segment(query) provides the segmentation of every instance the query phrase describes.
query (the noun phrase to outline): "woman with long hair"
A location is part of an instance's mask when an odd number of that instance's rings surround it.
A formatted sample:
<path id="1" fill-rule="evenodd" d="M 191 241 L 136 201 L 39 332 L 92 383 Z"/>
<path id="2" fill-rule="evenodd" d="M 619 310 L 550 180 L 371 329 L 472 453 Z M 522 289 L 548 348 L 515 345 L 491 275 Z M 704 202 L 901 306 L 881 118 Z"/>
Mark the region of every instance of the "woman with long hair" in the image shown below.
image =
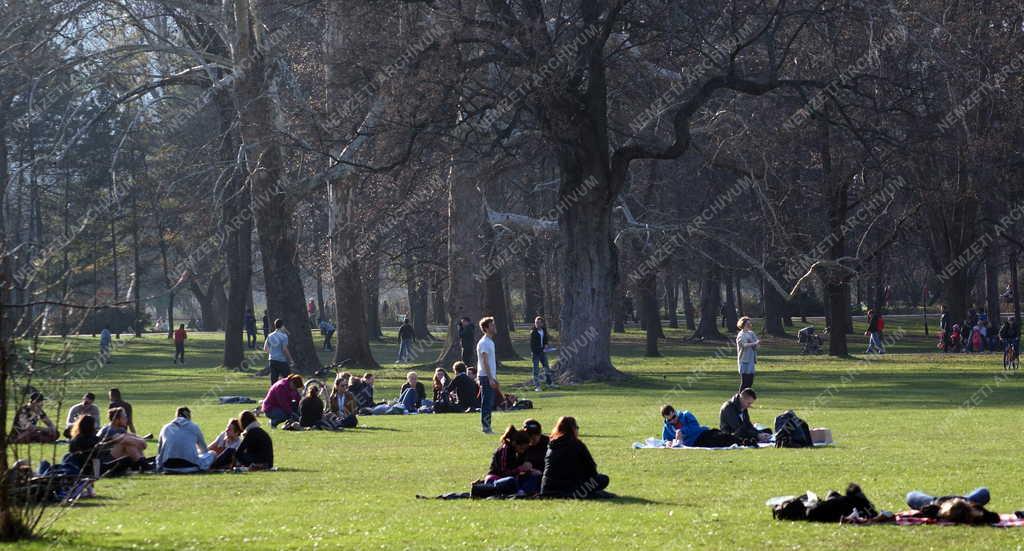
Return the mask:
<path id="1" fill-rule="evenodd" d="M 529 434 L 523 430 L 517 430 L 514 425 L 510 425 L 502 436 L 500 446 L 494 451 L 489 471 L 483 481 L 495 485 L 499 493 L 510 494 L 514 492 L 519 496 L 536 494 L 539 489 L 540 475 L 529 466 L 525 464 L 525 453 L 530 443 Z"/>
<path id="2" fill-rule="evenodd" d="M 541 494 L 545 496 L 581 499 L 598 495 L 607 487 L 610 481 L 608 476 L 598 473 L 596 464 L 585 444 L 578 438 L 578 426 L 574 417 L 566 416 L 559 418 L 551 435 L 541 483 Z"/>
<path id="3" fill-rule="evenodd" d="M 739 390 L 752 387 L 754 378 L 757 353 L 759 347 L 760 341 L 754 333 L 752 329 L 752 323 L 749 317 L 744 316 L 738 320 L 737 324 L 738 332 L 735 340 L 737 352 L 737 357 L 738 369 L 740 376 L 740 383 Z"/>

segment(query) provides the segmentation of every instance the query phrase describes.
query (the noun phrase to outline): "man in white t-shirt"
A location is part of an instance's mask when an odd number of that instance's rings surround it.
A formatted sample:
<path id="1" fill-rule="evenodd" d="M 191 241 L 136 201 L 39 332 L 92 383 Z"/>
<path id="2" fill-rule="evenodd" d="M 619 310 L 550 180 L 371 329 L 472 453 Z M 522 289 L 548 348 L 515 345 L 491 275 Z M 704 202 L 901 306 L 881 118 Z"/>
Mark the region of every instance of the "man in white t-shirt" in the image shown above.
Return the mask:
<path id="1" fill-rule="evenodd" d="M 496 361 L 494 337 L 496 333 L 496 327 L 493 317 L 485 317 L 480 320 L 479 325 L 483 335 L 476 345 L 478 374 L 478 379 L 481 395 L 481 402 L 480 406 L 482 430 L 486 434 L 493 434 L 491 427 L 491 414 L 494 407 L 495 393 L 498 387 L 498 382 L 496 376 Z"/>
<path id="2" fill-rule="evenodd" d="M 288 334 L 282 319 L 276 319 L 274 322 L 275 331 L 268 336 L 264 345 L 264 351 L 268 353 L 268 358 L 271 386 L 280 378 L 287 377 L 290 371 L 289 365 L 294 362 L 288 348 Z"/>

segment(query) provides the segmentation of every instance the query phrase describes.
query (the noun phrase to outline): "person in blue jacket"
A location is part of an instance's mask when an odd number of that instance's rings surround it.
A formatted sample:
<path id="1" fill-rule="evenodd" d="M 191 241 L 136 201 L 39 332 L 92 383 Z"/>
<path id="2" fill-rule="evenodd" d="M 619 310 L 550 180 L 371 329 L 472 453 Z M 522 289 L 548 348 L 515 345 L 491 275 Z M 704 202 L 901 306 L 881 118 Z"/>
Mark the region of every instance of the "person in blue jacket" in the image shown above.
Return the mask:
<path id="1" fill-rule="evenodd" d="M 756 440 L 742 439 L 727 433 L 701 425 L 694 414 L 689 411 L 678 413 L 672 405 L 664 405 L 661 410 L 661 414 L 664 421 L 662 439 L 674 446 L 683 445 L 689 447 L 726 447 L 734 445 L 747 446 L 757 446 Z"/>

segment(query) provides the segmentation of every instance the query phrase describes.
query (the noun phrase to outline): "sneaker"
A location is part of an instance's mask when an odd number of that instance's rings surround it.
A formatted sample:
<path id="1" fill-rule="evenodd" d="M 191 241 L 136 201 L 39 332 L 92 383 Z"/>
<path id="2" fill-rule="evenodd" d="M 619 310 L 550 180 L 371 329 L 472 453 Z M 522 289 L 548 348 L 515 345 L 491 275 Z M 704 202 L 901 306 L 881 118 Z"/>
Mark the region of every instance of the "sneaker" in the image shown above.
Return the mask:
<path id="1" fill-rule="evenodd" d="M 494 434 L 493 430 L 489 429 L 491 428 L 487 428 L 482 430 L 482 433 L 485 434 L 491 435 Z"/>

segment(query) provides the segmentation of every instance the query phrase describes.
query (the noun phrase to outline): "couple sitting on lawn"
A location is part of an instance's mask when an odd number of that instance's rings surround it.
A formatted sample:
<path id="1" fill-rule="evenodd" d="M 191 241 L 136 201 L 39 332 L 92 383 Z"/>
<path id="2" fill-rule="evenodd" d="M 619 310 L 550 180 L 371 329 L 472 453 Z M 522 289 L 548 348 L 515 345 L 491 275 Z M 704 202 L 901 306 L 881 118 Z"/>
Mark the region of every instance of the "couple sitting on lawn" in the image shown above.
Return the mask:
<path id="1" fill-rule="evenodd" d="M 576 420 L 572 417 L 560 417 L 550 437 L 543 435 L 540 423 L 533 419 L 525 420 L 522 430 L 510 425 L 502 437 L 500 447 L 494 452 L 489 471 L 484 479 L 484 483 L 493 485 L 496 494 L 524 496 L 536 495 L 582 499 L 601 495 L 610 482 L 608 476 L 598 473 L 596 465 L 587 447 L 579 438 Z"/>
<path id="2" fill-rule="evenodd" d="M 236 419 L 230 419 L 224 431 L 208 446 L 200 429 L 191 419 L 191 411 L 186 407 L 179 407 L 173 420 L 161 429 L 155 466 L 159 472 L 183 474 L 214 470 L 228 470 L 240 465 L 253 470 L 272 468 L 273 464 L 273 445 L 270 436 L 262 429 L 253 412 L 246 410 Z"/>
<path id="3" fill-rule="evenodd" d="M 662 407 L 661 414 L 664 421 L 662 438 L 668 446 L 675 447 L 679 446 L 712 448 L 736 445 L 743 446 L 756 446 L 761 442 L 767 442 L 771 435 L 770 431 L 756 429 L 749 419 L 749 408 L 758 397 L 752 388 L 745 388 L 722 405 L 720 412 L 720 429 L 714 429 L 700 425 L 695 415 L 688 411 L 677 412 L 670 404 Z"/>

